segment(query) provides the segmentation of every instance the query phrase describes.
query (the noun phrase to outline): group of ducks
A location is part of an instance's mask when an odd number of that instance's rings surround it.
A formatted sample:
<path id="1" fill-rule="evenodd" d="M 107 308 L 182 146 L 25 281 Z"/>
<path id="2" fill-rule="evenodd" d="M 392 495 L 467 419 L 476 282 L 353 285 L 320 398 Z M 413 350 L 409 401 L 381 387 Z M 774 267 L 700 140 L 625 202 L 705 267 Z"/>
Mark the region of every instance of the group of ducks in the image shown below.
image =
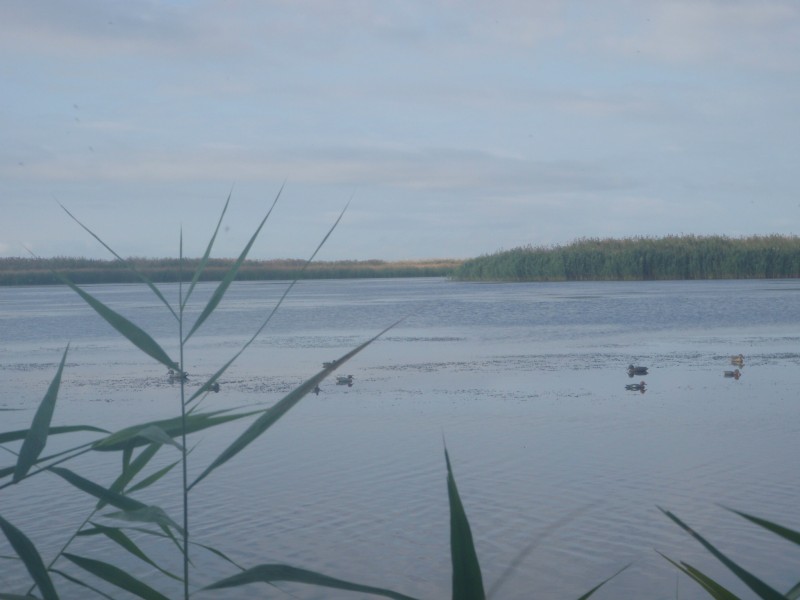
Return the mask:
<path id="1" fill-rule="evenodd" d="M 354 376 L 351 374 L 345 375 L 336 376 L 336 385 L 347 385 L 348 387 L 352 387 L 354 380 Z M 336 359 L 332 361 L 326 362 L 322 362 L 323 368 L 328 369 L 336 366 L 337 362 Z M 319 395 L 321 389 L 317 384 L 312 391 L 315 395 Z"/>
<path id="2" fill-rule="evenodd" d="M 628 376 L 632 378 L 636 375 L 648 375 L 648 367 L 639 366 L 635 366 L 632 364 L 630 364 L 627 370 Z M 634 391 L 638 391 L 645 394 L 646 388 L 646 382 L 643 380 L 639 383 L 628 384 L 625 386 L 626 390 Z"/>
<path id="3" fill-rule="evenodd" d="M 734 370 L 724 370 L 724 377 L 729 378 L 739 379 L 741 375 L 739 367 L 744 368 L 744 357 L 741 353 L 730 357 L 730 364 L 736 367 Z M 627 370 L 628 376 L 632 378 L 637 375 L 648 375 L 648 367 L 638 366 L 630 364 Z M 626 384 L 625 389 L 631 391 L 638 391 L 642 393 L 646 392 L 646 382 L 643 380 L 639 383 Z"/>
<path id="4" fill-rule="evenodd" d="M 742 354 L 738 354 L 730 357 L 730 361 L 731 365 L 738 367 L 744 367 L 744 358 Z M 739 368 L 735 368 L 734 370 L 724 370 L 724 377 L 737 379 L 738 380 L 741 375 Z"/>

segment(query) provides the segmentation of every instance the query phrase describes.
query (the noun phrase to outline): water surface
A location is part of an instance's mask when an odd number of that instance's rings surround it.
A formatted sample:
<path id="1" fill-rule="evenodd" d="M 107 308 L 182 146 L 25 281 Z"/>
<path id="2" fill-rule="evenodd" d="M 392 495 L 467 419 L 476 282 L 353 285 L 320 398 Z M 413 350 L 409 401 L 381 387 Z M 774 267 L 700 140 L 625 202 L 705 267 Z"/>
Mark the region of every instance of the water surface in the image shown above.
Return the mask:
<path id="1" fill-rule="evenodd" d="M 595 597 L 705 598 L 696 586 L 677 573 L 656 551 L 693 564 L 747 598 L 749 593 L 656 508 L 669 508 L 782 592 L 798 582 L 797 552 L 785 543 L 720 508 L 721 504 L 799 528 L 796 479 L 800 417 L 797 398 L 800 328 L 800 285 L 797 281 L 469 284 L 436 279 L 301 281 L 261 335 L 221 379 L 222 390 L 205 401 L 206 409 L 272 404 L 322 367 L 402 317 L 402 322 L 341 369 L 355 376 L 352 388 L 325 382 L 319 395 L 306 398 L 261 439 L 196 487 L 192 495 L 192 531 L 196 540 L 219 547 L 241 564 L 287 563 L 425 598 L 449 597 L 450 582 L 448 520 L 443 447 L 447 443 L 488 588 L 522 555 L 518 568 L 500 585 L 495 598 L 575 598 L 626 564 L 634 564 Z M 168 381 L 163 368 L 124 341 L 69 290 L 61 287 L 0 288 L 0 409 L 3 430 L 27 426 L 56 369 L 66 344 L 71 343 L 55 424 L 90 423 L 114 430 L 138 420 L 176 415 L 176 386 Z M 192 389 L 229 359 L 269 314 L 286 283 L 235 283 L 220 308 L 188 344 L 186 364 Z M 79 523 L 93 504 L 49 474 L 0 492 L 1 514 L 31 536 L 47 559 L 64 541 L 63 523 Z M 176 322 L 143 285 L 100 285 L 86 289 L 153 334 L 171 355 L 177 355 Z M 189 470 L 196 475 L 245 425 L 199 435 Z M 119 462 L 95 455 L 74 466 L 82 474 L 108 486 Z M 175 478 L 139 497 L 179 516 L 180 497 Z M 233 573 L 231 565 L 198 553 L 197 587 Z M 280 585 L 290 598 L 353 597 L 296 585 Z M 743 353 L 746 361 L 739 380 L 722 377 L 730 355 Z M 283 596 L 278 590 L 258 586 L 221 597 Z M 25 576 L 3 563 L 0 587 L 14 585 Z M 204 283 L 191 307 L 195 316 L 214 287 Z M 649 366 L 647 377 L 630 379 L 625 368 L 631 363 Z M 647 380 L 647 393 L 627 391 L 626 383 Z M 129 570 L 147 575 L 148 566 L 127 560 Z M 99 542 L 94 538 L 70 548 L 78 553 Z M 168 543 L 153 554 L 173 561 Z M 176 458 L 176 453 L 162 450 L 160 466 Z M 163 286 L 168 299 L 177 298 L 177 286 Z M 158 583 L 163 592 L 177 596 L 176 587 Z M 52 439 L 47 453 L 69 441 Z M 2 540 L 0 556 L 13 553 Z"/>

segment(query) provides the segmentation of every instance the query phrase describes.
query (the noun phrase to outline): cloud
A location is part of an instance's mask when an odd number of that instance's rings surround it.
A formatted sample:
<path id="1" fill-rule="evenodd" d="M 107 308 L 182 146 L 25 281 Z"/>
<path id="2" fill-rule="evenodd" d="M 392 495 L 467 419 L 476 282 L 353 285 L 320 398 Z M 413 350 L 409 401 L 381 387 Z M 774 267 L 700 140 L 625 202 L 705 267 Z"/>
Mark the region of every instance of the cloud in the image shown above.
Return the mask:
<path id="1" fill-rule="evenodd" d="M 800 66 L 800 5 L 791 0 L 771 0 L 763 2 L 750 2 L 746 0 L 672 0 L 658 3 L 631 3 L 619 26 L 609 29 L 613 33 L 604 35 L 598 31 L 591 39 L 599 40 L 599 46 L 632 57 L 648 58 L 672 64 L 693 67 L 716 64 L 722 67 L 740 66 L 771 70 L 797 70 Z M 609 17 L 615 17 L 609 10 Z"/>

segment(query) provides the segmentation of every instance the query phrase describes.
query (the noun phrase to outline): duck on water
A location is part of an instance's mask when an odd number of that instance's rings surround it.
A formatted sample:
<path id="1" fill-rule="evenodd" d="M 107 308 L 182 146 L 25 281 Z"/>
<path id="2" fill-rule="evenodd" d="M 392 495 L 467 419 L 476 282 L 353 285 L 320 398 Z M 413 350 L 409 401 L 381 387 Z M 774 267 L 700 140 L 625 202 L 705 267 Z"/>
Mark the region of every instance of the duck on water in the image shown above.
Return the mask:
<path id="1" fill-rule="evenodd" d="M 640 366 L 635 366 L 632 364 L 630 364 L 627 370 L 629 377 L 633 377 L 636 375 L 648 375 L 648 367 Z"/>

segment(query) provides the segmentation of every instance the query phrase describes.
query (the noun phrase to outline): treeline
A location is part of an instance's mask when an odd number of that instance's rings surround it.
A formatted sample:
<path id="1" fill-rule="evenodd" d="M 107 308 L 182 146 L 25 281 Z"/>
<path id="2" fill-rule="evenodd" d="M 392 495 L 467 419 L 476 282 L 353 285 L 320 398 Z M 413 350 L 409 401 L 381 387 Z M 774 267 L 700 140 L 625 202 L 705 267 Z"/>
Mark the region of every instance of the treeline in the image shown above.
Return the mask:
<path id="1" fill-rule="evenodd" d="M 297 278 L 308 279 L 422 277 L 450 276 L 463 261 L 443 260 L 389 262 L 379 260 L 314 262 L 303 271 L 305 261 L 298 259 L 263 260 L 245 260 L 238 273 L 237 280 L 292 280 Z M 64 273 L 72 282 L 80 284 L 140 282 L 139 278 L 118 260 L 100 260 L 65 257 L 47 259 L 27 258 L 0 258 L 0 285 L 45 285 L 62 283 L 52 272 Z M 182 266 L 178 259 L 157 259 L 131 258 L 125 260 L 154 282 L 177 282 L 181 276 L 185 282 L 191 280 L 200 259 L 185 259 Z M 210 259 L 201 277 L 201 281 L 220 281 L 234 263 L 235 259 Z"/>
<path id="2" fill-rule="evenodd" d="M 620 239 L 581 239 L 568 245 L 548 247 L 522 247 L 468 260 L 455 270 L 452 278 L 467 281 L 577 281 L 600 280 L 670 280 L 772 278 L 800 278 L 800 237 L 775 235 L 734 238 L 723 236 L 691 236 L 643 237 Z"/>

